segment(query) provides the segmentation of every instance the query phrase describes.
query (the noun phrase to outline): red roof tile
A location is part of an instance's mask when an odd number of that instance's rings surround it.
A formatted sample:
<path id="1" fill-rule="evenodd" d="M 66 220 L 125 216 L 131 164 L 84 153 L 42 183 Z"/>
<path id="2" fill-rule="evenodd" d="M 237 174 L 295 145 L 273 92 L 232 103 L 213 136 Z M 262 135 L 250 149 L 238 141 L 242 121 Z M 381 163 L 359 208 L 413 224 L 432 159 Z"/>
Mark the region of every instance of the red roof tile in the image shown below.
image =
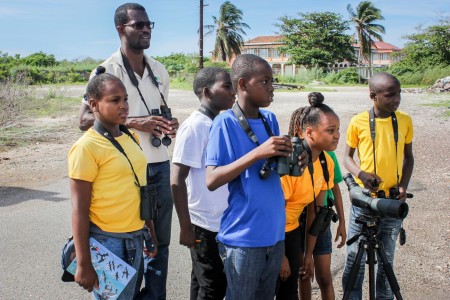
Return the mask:
<path id="1" fill-rule="evenodd" d="M 256 44 L 267 43 L 271 43 L 280 42 L 282 38 L 281 36 L 258 36 L 258 37 L 251 39 L 245 42 L 245 44 Z"/>
<path id="2" fill-rule="evenodd" d="M 375 41 L 375 45 L 371 48 L 374 49 L 376 49 L 380 51 L 384 51 L 388 50 L 395 51 L 399 51 L 402 49 L 389 43 L 379 41 Z M 359 47 L 359 44 L 357 43 L 351 45 L 354 47 Z"/>
<path id="3" fill-rule="evenodd" d="M 390 50 L 399 51 L 402 49 L 389 43 L 378 41 L 376 42 L 375 43 L 375 47 L 379 50 Z"/>
<path id="4" fill-rule="evenodd" d="M 248 44 L 265 44 L 281 42 L 282 36 L 259 36 L 257 37 L 249 40 L 245 42 L 246 46 Z M 375 48 L 378 50 L 384 50 L 399 51 L 402 49 L 398 47 L 386 42 L 377 41 L 376 40 L 374 49 Z M 353 44 L 353 46 L 360 46 L 357 44 Z"/>

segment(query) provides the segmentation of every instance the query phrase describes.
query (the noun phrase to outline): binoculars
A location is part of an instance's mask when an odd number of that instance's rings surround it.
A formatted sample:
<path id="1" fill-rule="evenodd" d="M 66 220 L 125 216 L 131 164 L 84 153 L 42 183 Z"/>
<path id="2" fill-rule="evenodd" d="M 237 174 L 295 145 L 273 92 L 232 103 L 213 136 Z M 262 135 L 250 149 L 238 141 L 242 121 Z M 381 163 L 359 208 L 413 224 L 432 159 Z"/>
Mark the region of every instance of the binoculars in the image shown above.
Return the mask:
<path id="1" fill-rule="evenodd" d="M 301 175 L 300 166 L 298 165 L 299 161 L 298 157 L 305 149 L 300 138 L 298 137 L 292 137 L 291 139 L 293 150 L 289 157 L 280 156 L 276 158 L 277 164 L 277 169 L 276 167 L 277 174 L 282 175 L 299 176 Z"/>
<path id="2" fill-rule="evenodd" d="M 165 106 L 161 106 L 161 113 L 159 109 L 152 109 L 151 112 L 151 116 L 161 116 L 168 120 L 172 120 L 172 118 L 171 109 Z M 158 137 L 154 136 L 151 137 L 151 142 L 152 146 L 157 147 L 158 147 L 162 144 L 166 147 L 170 145 L 172 140 L 169 136 L 165 135 L 164 135 L 162 139 Z"/>
<path id="3" fill-rule="evenodd" d="M 158 201 L 158 197 L 156 185 L 152 184 L 151 185 L 141 186 L 140 189 L 140 196 L 141 200 L 140 207 L 140 218 L 145 221 L 150 220 L 156 220 L 158 215 L 158 207 L 159 209 Z"/>
<path id="4" fill-rule="evenodd" d="M 319 233 L 324 232 L 328 227 L 332 220 L 335 224 L 339 219 L 339 218 L 336 212 L 330 207 L 320 207 L 320 209 L 312 223 L 309 230 L 309 234 L 310 234 L 317 237 Z"/>

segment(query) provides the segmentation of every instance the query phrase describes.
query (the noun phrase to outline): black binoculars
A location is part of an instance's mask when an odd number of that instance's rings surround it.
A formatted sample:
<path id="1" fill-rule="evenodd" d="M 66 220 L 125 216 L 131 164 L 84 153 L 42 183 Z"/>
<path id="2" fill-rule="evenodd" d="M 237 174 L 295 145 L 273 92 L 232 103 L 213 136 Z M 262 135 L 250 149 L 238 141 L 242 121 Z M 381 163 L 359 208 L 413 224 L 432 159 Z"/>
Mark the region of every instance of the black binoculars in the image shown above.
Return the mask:
<path id="1" fill-rule="evenodd" d="M 140 196 L 141 200 L 140 207 L 140 218 L 145 221 L 150 220 L 156 220 L 158 213 L 158 198 L 156 185 L 152 184 L 151 185 L 141 186 L 140 189 Z"/>
<path id="2" fill-rule="evenodd" d="M 309 234 L 313 235 L 314 236 L 318 236 L 318 234 L 325 231 L 329 225 L 332 220 L 335 224 L 339 219 L 337 213 L 330 207 L 320 207 L 320 209 L 312 223 L 309 230 Z"/>
<path id="3" fill-rule="evenodd" d="M 163 106 L 161 108 L 161 113 L 159 109 L 152 109 L 151 111 L 151 115 L 154 116 L 161 116 L 168 120 L 172 120 L 172 118 L 171 109 L 167 107 Z M 167 147 L 171 144 L 171 139 L 168 135 L 164 135 L 162 139 L 156 136 L 152 136 L 151 141 L 152 146 L 157 147 L 158 147 L 162 144 Z"/>
<path id="4" fill-rule="evenodd" d="M 277 169 L 276 167 L 277 174 L 281 175 L 300 176 L 301 174 L 300 166 L 298 165 L 299 161 L 298 157 L 301 153 L 305 151 L 301 139 L 298 137 L 292 137 L 291 139 L 293 150 L 289 157 L 280 156 L 276 158 L 277 164 Z"/>
<path id="5" fill-rule="evenodd" d="M 397 199 L 400 194 L 400 192 L 398 188 L 397 187 L 393 187 L 389 189 L 389 197 L 387 197 L 385 191 L 383 190 L 378 190 L 377 192 L 377 196 L 378 198 L 382 198 Z M 407 198 L 412 198 L 411 194 L 407 193 Z"/>
<path id="6" fill-rule="evenodd" d="M 263 180 L 270 176 L 272 170 L 271 165 L 274 162 L 276 162 L 276 170 L 277 174 L 282 176 L 284 175 L 297 176 L 301 176 L 302 173 L 299 164 L 298 166 L 299 161 L 298 156 L 305 151 L 305 149 L 300 138 L 294 136 L 291 140 L 293 150 L 289 157 L 282 156 L 274 157 L 266 160 L 262 167 L 260 171 L 260 176 Z"/>

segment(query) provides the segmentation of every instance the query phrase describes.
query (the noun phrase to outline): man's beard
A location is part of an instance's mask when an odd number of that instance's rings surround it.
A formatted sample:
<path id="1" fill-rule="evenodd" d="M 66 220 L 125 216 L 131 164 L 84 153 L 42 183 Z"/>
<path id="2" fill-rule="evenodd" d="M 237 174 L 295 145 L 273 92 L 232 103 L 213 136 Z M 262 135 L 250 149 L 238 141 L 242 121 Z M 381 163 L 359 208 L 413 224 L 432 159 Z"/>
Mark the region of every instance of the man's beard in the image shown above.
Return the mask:
<path id="1" fill-rule="evenodd" d="M 149 48 L 150 46 L 150 40 L 149 38 L 148 43 L 142 40 L 138 40 L 138 41 L 133 43 L 129 43 L 129 47 L 135 50 L 145 50 Z"/>

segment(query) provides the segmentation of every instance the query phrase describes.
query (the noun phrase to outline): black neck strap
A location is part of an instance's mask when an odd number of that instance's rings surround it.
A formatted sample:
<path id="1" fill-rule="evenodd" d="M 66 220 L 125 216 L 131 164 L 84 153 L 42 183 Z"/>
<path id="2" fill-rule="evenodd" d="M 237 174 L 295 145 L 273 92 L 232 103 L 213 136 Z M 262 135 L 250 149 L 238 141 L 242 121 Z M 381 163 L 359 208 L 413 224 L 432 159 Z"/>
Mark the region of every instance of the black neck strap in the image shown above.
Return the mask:
<path id="1" fill-rule="evenodd" d="M 124 66 L 131 81 L 138 91 L 139 95 L 147 110 L 149 114 L 150 116 L 151 114 L 150 109 L 149 109 L 143 96 L 139 88 L 139 83 L 133 70 L 132 69 L 128 59 L 125 55 L 121 48 L 121 53 Z M 162 93 L 159 88 L 159 85 L 156 78 L 151 69 L 148 63 L 145 59 L 145 56 L 143 59 L 143 63 L 144 63 L 149 73 L 152 82 L 156 88 L 157 88 L 163 103 L 164 103 L 164 106 L 168 107 L 164 97 Z"/>
<path id="2" fill-rule="evenodd" d="M 238 103 L 237 102 L 233 105 L 232 109 L 240 125 L 252 142 L 253 142 L 258 146 L 260 145 L 258 139 L 255 134 L 252 130 L 240 107 Z M 268 123 L 268 122 L 263 115 L 259 112 L 258 111 L 258 116 L 262 121 L 269 137 L 274 135 Z"/>
<path id="3" fill-rule="evenodd" d="M 311 178 L 313 193 L 314 209 L 317 214 L 317 205 L 315 193 L 314 176 L 314 168 L 312 160 L 312 153 L 311 149 L 305 139 L 304 141 L 303 139 L 302 143 L 305 150 L 307 151 L 308 155 L 308 170 L 310 174 Z M 325 153 L 322 151 L 319 155 L 319 159 L 322 169 L 323 175 L 327 185 L 327 191 L 329 188 L 329 175 L 327 163 Z M 332 205 L 331 201 L 327 201 L 327 204 L 330 208 Z"/>
<path id="4" fill-rule="evenodd" d="M 94 121 L 94 125 L 93 126 L 94 130 L 111 142 L 126 158 L 128 161 L 130 165 L 135 178 L 135 185 L 139 187 L 140 187 L 139 179 L 138 178 L 135 172 L 132 164 L 125 152 L 123 148 L 120 144 L 113 136 L 100 122 L 96 121 Z M 126 134 L 141 148 L 139 144 L 129 130 L 123 125 L 119 125 L 119 129 Z"/>
<path id="5" fill-rule="evenodd" d="M 322 151 L 319 156 L 319 158 L 321 165 L 323 173 L 324 178 L 327 184 L 327 190 L 329 190 L 329 186 L 330 178 L 328 170 L 328 166 L 326 158 L 325 153 L 326 152 Z M 333 201 L 332 201 L 328 198 L 327 198 L 327 205 L 328 207 L 332 207 L 333 205 Z M 328 194 L 327 192 L 326 195 L 328 197 Z"/>
<path id="6" fill-rule="evenodd" d="M 200 108 L 197 110 L 201 113 L 205 115 L 211 119 L 211 120 L 215 120 L 214 119 L 216 115 L 206 106 L 202 104 L 201 104 Z"/>
<path id="7" fill-rule="evenodd" d="M 376 151 L 375 142 L 376 132 L 375 119 L 376 117 L 373 106 L 369 111 L 369 119 L 370 131 L 372 143 L 373 154 L 374 164 L 374 173 L 376 174 Z M 391 112 L 391 117 L 394 137 L 396 153 L 396 157 L 397 183 L 397 187 L 399 183 L 398 161 L 398 124 L 395 112 Z"/>

